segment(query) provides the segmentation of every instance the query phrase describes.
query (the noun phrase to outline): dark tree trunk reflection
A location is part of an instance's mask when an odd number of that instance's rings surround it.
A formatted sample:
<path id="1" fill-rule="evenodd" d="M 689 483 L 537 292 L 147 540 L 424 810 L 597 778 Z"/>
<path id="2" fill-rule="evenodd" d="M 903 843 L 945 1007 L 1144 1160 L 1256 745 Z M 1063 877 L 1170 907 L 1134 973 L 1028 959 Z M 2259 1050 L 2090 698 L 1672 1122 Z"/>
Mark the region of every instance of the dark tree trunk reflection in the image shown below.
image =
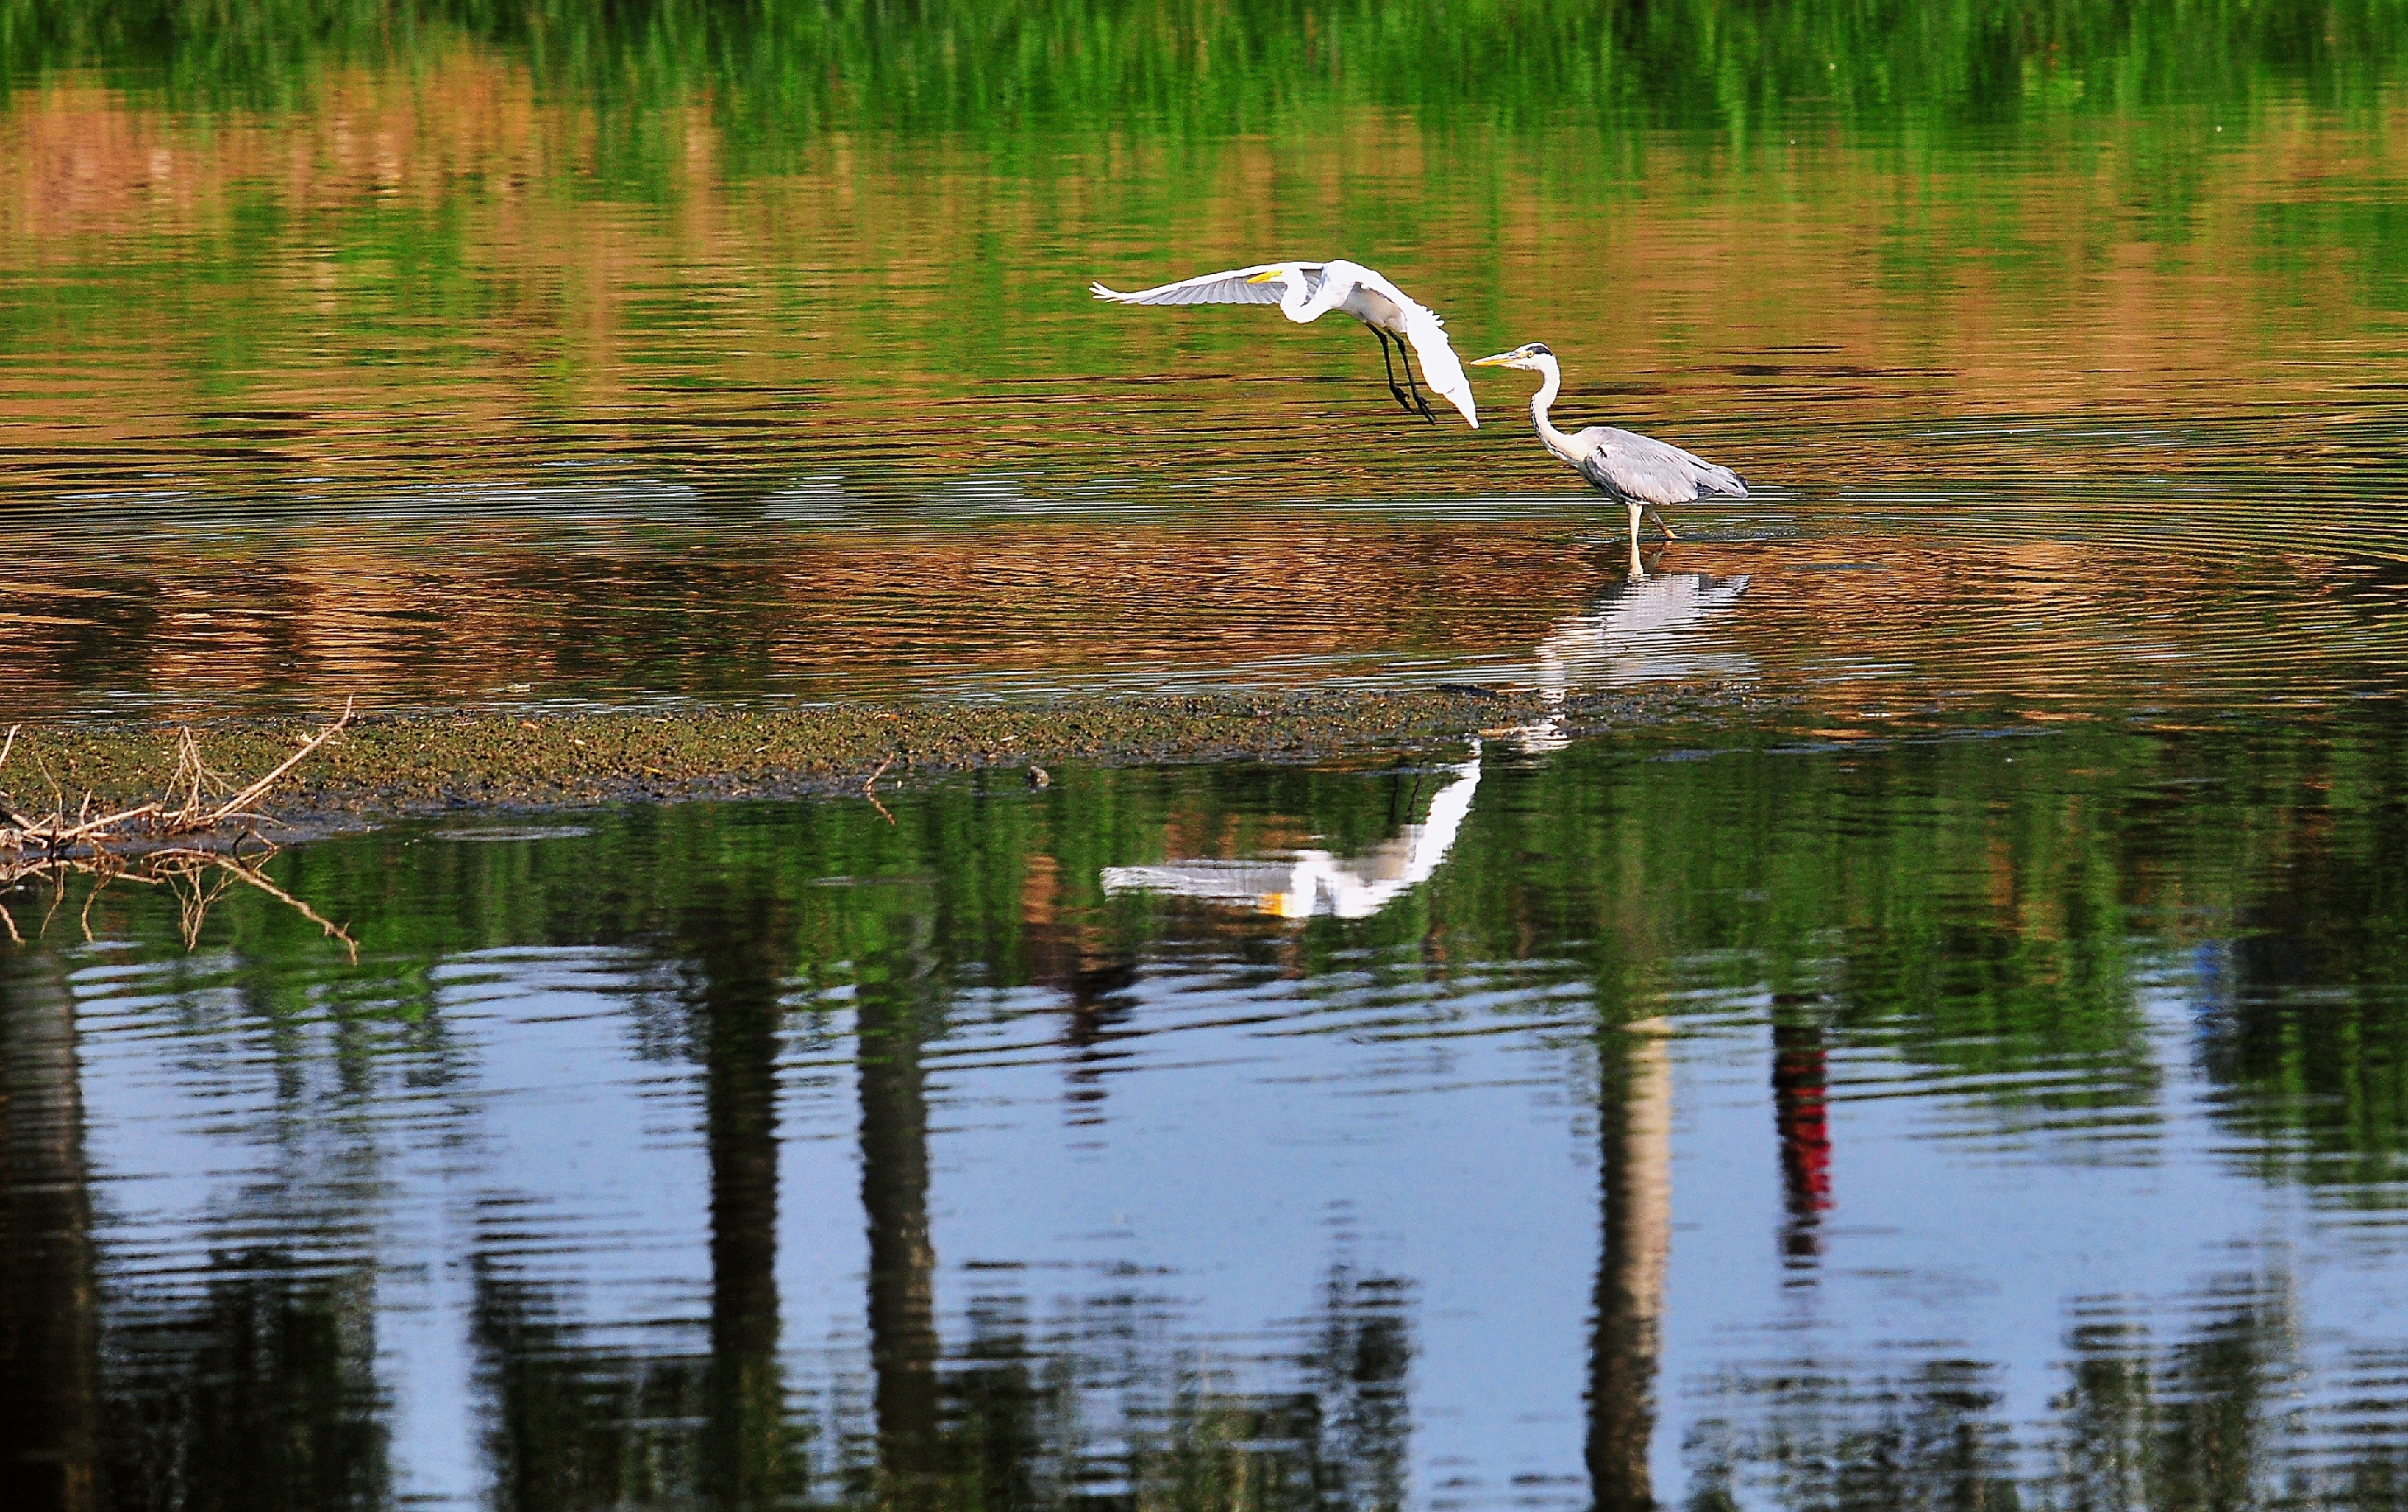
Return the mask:
<path id="1" fill-rule="evenodd" d="M 480 1255 L 474 1262 L 473 1341 L 481 1375 L 483 1438 L 491 1481 L 488 1502 L 498 1512 L 551 1512 L 557 1508 L 672 1505 L 691 1501 L 703 1475 L 694 1424 L 710 1420 L 709 1361 L 684 1358 L 664 1360 L 593 1343 L 573 1318 L 571 1300 Z"/>
<path id="2" fill-rule="evenodd" d="M 858 999 L 862 1185 L 869 1249 L 868 1319 L 879 1464 L 883 1493 L 907 1505 L 925 1498 L 939 1469 L 939 1344 L 934 1313 L 935 1258 L 928 1222 L 927 1106 L 919 1015 L 909 995 L 887 984 L 864 984 Z"/>
<path id="3" fill-rule="evenodd" d="M 1649 1460 L 1654 1427 L 1659 1313 L 1669 1252 L 1671 1088 L 1670 1049 L 1659 1027 L 1648 1023 L 1600 1041 L 1600 1144 L 1602 1240 L 1595 1293 L 1586 1455 L 1596 1506 L 1605 1512 L 1656 1506 Z"/>
<path id="4" fill-rule="evenodd" d="M 702 975 L 699 1005 L 700 1047 L 706 1073 L 706 1121 L 711 1188 L 711 1314 L 703 1481 L 717 1505 L 727 1507 L 770 1506 L 802 1489 L 793 1478 L 783 1383 L 779 1366 L 780 1310 L 776 1274 L 778 1204 L 778 1086 L 781 987 L 791 946 L 777 909 L 765 899 L 698 910 L 687 928 Z"/>
<path id="5" fill-rule="evenodd" d="M 0 953 L 0 1116 L 6 1120 L 0 1228 L 0 1502 L 23 1512 L 97 1505 L 98 1402 L 95 1281 L 73 1001 L 62 965 L 45 952 Z"/>

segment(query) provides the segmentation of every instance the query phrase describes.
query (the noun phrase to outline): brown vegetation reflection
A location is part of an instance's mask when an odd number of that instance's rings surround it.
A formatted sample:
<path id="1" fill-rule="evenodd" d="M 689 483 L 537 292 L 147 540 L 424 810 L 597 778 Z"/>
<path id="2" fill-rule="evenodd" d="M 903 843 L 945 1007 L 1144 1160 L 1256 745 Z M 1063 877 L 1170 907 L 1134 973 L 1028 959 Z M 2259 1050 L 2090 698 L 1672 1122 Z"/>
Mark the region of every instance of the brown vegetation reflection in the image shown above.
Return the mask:
<path id="1" fill-rule="evenodd" d="M 1081 374 L 1080 355 L 1139 358 L 1126 376 L 1160 374 L 1197 350 L 1357 373 L 1365 356 L 1331 338 L 1226 319 L 1173 324 L 1089 309 L 1084 277 L 1251 259 L 1274 243 L 1417 228 L 1413 267 L 1469 341 L 1610 311 L 1607 328 L 1555 332 L 1574 382 L 1670 387 L 1685 406 L 1814 407 L 1816 424 L 2138 407 L 2214 415 L 2244 402 L 2349 400 L 2353 367 L 2387 365 L 2379 267 L 2334 226 L 2362 185 L 2397 180 L 2407 168 L 2397 107 L 2363 122 L 2297 106 L 2228 149 L 2175 221 L 2134 216 L 2146 168 L 2108 143 L 2053 137 L 1996 153 L 1916 162 L 1898 145 L 1802 138 L 1757 161 L 1665 160 L 1645 178 L 1566 176 L 1566 138 L 1423 129 L 1410 116 L 1363 109 L 1340 132 L 1284 141 L 1062 143 L 1036 163 L 999 165 L 964 142 L 827 132 L 797 150 L 796 172 L 732 180 L 707 113 L 666 107 L 646 126 L 683 144 L 659 203 L 632 204 L 591 191 L 603 144 L 594 111 L 539 94 L 519 63 L 465 43 L 419 69 L 333 71 L 296 112 L 189 117 L 72 79 L 17 94 L 0 125 L 0 252 L 21 277 L 168 284 L 187 305 L 173 323 L 128 299 L 86 311 L 54 368 L 89 381 L 63 393 L 19 387 L 10 410 L 67 454 L 207 425 L 230 386 L 335 425 L 290 430 L 281 455 L 357 464 L 361 404 L 444 422 L 374 448 L 388 461 L 438 434 L 445 462 L 534 414 L 646 410 L 666 358 L 712 382 L 680 403 L 724 402 L 744 383 L 830 385 L 863 399 L 900 383 L 959 398 L 998 379 Z M 1061 419 L 1017 401 L 947 412 L 946 430 L 1044 446 Z M 238 372 L 186 371 L 241 310 L 261 361 Z M 164 266 L 192 241 L 242 243 L 245 262 L 207 281 Z M 2333 240 L 2331 276 L 2258 264 L 2250 252 L 2311 253 Z M 2293 222 L 2302 246 L 2266 245 L 2272 218 Z M 262 238 L 243 223 L 269 206 L 288 221 Z M 1497 197 L 1495 215 L 1467 210 L 1474 188 Z M 392 364 L 396 345 L 443 370 Z"/>
<path id="2" fill-rule="evenodd" d="M 789 173 L 734 177 L 705 111 L 660 106 L 645 129 L 682 146 L 649 196 L 606 189 L 596 113 L 541 94 L 518 62 L 465 42 L 408 70 L 337 69 L 290 113 L 184 115 L 71 77 L 15 95 L 0 121 L 0 404 L 13 454 L 0 490 L 24 524 L 0 573 L 1 702 L 27 711 L 376 687 L 396 701 L 638 692 L 853 694 L 951 680 L 1312 674 L 1520 656 L 1617 565 L 1584 542 L 1584 514 L 1528 498 L 1569 490 L 1528 439 L 1518 379 L 1484 386 L 1480 433 L 1398 425 L 1358 333 L 1291 329 L 1258 311 L 1102 311 L 1081 291 L 1098 273 L 1140 281 L 1288 246 L 1346 246 L 1429 295 L 1466 348 L 1541 336 L 1566 357 L 1568 415 L 1654 428 L 1741 467 L 1759 499 L 1683 526 L 1776 539 L 1741 553 L 1684 543 L 1673 569 L 1763 572 L 1805 540 L 1897 543 L 1890 578 L 1791 583 L 1807 659 L 1895 654 L 2057 692 L 2126 660 L 2121 616 L 2138 603 L 2172 656 L 2225 660 L 2232 623 L 2282 646 L 2323 646 L 2329 614 L 2296 618 L 2295 601 L 2392 533 L 2381 462 L 2398 442 L 2396 298 L 2362 223 L 2362 189 L 2408 171 L 2396 108 L 2368 120 L 2275 108 L 2169 209 L 2141 140 L 2040 137 L 1987 154 L 1811 137 L 1737 159 L 1657 143 L 1645 172 L 1584 172 L 1577 129 L 1512 136 L 1363 108 L 1340 138 L 1068 141 L 1017 158 L 953 138 L 827 132 L 796 145 Z M 2353 627 L 2347 655 L 2398 669 L 2397 634 Z M 1440 498 L 1455 517 L 1294 508 Z M 1733 635 L 1781 598 L 1762 579 Z"/>
<path id="3" fill-rule="evenodd" d="M 745 520 L 576 545 L 498 533 L 464 554 L 402 540 L 300 560 L 266 545 L 181 569 L 161 556 L 97 570 L 29 554 L 42 583 L 18 598 L 59 613 L 0 619 L 0 655 L 21 672 L 0 693 L 0 709 L 36 713 L 145 707 L 182 715 L 222 704 L 313 707 L 348 692 L 385 705 L 657 695 L 836 698 L 1465 677 L 1537 685 L 1549 638 L 1624 582 L 1617 555 L 1580 515 L 1551 510 L 1526 520 L 1298 519 L 1294 511 L 1231 512 L 1215 526 L 1082 521 L 812 531 Z M 1761 523 L 1728 513 L 1687 522 L 1705 536 L 1647 556 L 1649 569 L 1751 578 L 1736 611 L 1570 674 L 1572 689 L 1679 676 L 1728 678 L 1735 664 L 1844 711 L 1905 707 L 1967 694 L 2084 700 L 2343 693 L 2385 686 L 2408 669 L 2408 623 L 2396 612 L 2402 583 L 2386 564 L 2314 554 L 2244 556 L 2125 540 L 2026 540 L 1911 521 L 1855 540 L 1727 539 Z"/>

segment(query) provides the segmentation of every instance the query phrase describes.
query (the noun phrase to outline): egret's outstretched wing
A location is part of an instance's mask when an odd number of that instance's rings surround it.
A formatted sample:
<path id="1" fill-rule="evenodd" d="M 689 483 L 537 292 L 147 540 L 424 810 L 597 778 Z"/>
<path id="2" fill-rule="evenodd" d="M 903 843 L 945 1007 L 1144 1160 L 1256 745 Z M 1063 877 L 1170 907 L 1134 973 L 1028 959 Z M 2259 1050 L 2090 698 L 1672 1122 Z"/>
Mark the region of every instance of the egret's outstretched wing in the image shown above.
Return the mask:
<path id="1" fill-rule="evenodd" d="M 1417 305 L 1406 326 L 1406 337 L 1412 345 L 1429 388 L 1448 399 L 1476 430 L 1479 425 L 1476 408 L 1464 369 L 1442 329 L 1438 317 Z"/>
<path id="2" fill-rule="evenodd" d="M 1598 427 L 1582 435 L 1585 445 L 1577 468 L 1592 483 L 1618 497 L 1658 506 L 1689 502 L 1705 494 L 1746 497 L 1746 486 L 1736 473 L 1654 438 L 1612 427 Z"/>
<path id="3" fill-rule="evenodd" d="M 1213 273 L 1132 293 L 1118 293 L 1097 282 L 1089 286 L 1096 298 L 1131 305 L 1183 305 L 1233 303 L 1279 304 L 1285 291 L 1283 281 L 1257 283 L 1250 281 L 1254 276 L 1276 269 L 1284 265 L 1269 264 Z M 1306 275 L 1309 295 L 1319 283 L 1321 263 L 1299 264 Z"/>
<path id="4" fill-rule="evenodd" d="M 1342 268 L 1355 286 L 1378 295 L 1396 307 L 1401 318 L 1410 323 L 1416 312 L 1426 317 L 1434 324 L 1442 326 L 1444 322 L 1437 313 L 1403 293 L 1393 281 L 1376 270 L 1358 264 L 1335 262 L 1325 266 L 1333 271 Z"/>

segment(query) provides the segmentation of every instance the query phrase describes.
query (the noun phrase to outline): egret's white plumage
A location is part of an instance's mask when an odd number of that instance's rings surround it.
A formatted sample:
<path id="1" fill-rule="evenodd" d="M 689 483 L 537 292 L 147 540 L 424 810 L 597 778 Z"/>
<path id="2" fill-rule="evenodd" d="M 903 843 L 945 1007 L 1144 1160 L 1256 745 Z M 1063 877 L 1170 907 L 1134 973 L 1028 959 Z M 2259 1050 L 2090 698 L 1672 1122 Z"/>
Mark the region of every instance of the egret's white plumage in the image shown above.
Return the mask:
<path id="1" fill-rule="evenodd" d="M 1284 858 L 1252 860 L 1201 860 L 1103 869 L 1101 879 L 1106 895 L 1137 889 L 1230 903 L 1293 921 L 1327 914 L 1350 920 L 1369 917 L 1430 877 L 1446 857 L 1471 808 L 1481 771 L 1479 742 L 1473 741 L 1470 759 L 1451 767 L 1452 779 L 1434 798 L 1424 822 L 1403 825 L 1399 833 L 1355 855 L 1340 857 L 1320 849 L 1298 850 Z"/>
<path id="2" fill-rule="evenodd" d="M 1289 320 L 1305 324 L 1336 309 L 1372 328 L 1382 344 L 1384 366 L 1388 361 L 1387 341 L 1392 338 L 1417 358 L 1427 385 L 1455 406 L 1474 428 L 1478 427 L 1477 409 L 1462 367 L 1447 340 L 1440 317 L 1408 295 L 1377 271 L 1343 259 L 1322 263 L 1277 263 L 1211 273 L 1133 293 L 1121 293 L 1094 282 L 1090 291 L 1099 299 L 1132 305 L 1186 305 L 1222 303 L 1278 304 Z M 1405 407 L 1434 419 L 1416 390 L 1409 400 L 1389 368 L 1390 390 Z M 1412 383 L 1412 359 L 1407 360 L 1407 386 Z"/>
<path id="3" fill-rule="evenodd" d="M 1090 291 L 1096 298 L 1129 305 L 1169 306 L 1236 303 L 1254 304 L 1280 304 L 1286 294 L 1281 282 L 1256 281 L 1262 274 L 1283 271 L 1283 265 L 1266 264 L 1204 275 L 1133 293 L 1118 293 L 1097 282 L 1090 283 Z M 1296 265 L 1305 270 L 1306 297 L 1319 282 L 1320 264 Z"/>
<path id="4" fill-rule="evenodd" d="M 1660 514 L 1661 506 L 1689 502 L 1707 495 L 1746 497 L 1746 485 L 1735 472 L 1672 445 L 1638 433 L 1609 426 L 1592 426 L 1568 435 L 1552 425 L 1548 411 L 1560 388 L 1560 366 L 1543 343 L 1529 343 L 1513 351 L 1475 360 L 1472 366 L 1502 366 L 1541 372 L 1543 382 L 1531 401 L 1534 424 L 1546 447 L 1605 494 L 1628 507 L 1632 567 L 1638 568 L 1637 541 L 1643 513 L 1652 513 L 1667 539 L 1678 539 Z"/>

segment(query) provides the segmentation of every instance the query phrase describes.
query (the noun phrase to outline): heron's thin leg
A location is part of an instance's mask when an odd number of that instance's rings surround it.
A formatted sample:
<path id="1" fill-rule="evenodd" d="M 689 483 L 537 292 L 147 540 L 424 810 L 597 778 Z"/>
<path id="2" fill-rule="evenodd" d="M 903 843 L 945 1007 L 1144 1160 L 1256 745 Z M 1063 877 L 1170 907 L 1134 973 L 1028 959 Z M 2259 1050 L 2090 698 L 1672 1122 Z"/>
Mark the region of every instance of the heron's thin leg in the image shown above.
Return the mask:
<path id="1" fill-rule="evenodd" d="M 1644 507 L 1637 502 L 1627 505 L 1629 515 L 1629 532 L 1628 539 L 1632 560 L 1635 566 L 1639 558 L 1639 538 Z"/>
<path id="2" fill-rule="evenodd" d="M 1682 540 L 1659 512 L 1652 510 L 1648 511 L 1658 528 L 1662 530 L 1667 540 Z"/>
<path id="3" fill-rule="evenodd" d="M 1402 408 L 1411 413 L 1412 406 L 1401 386 L 1398 384 L 1389 356 L 1389 338 L 1383 330 L 1377 326 L 1370 326 L 1380 343 L 1383 354 L 1383 366 L 1390 392 Z M 1410 363 L 1408 362 L 1408 377 L 1411 373 Z"/>

